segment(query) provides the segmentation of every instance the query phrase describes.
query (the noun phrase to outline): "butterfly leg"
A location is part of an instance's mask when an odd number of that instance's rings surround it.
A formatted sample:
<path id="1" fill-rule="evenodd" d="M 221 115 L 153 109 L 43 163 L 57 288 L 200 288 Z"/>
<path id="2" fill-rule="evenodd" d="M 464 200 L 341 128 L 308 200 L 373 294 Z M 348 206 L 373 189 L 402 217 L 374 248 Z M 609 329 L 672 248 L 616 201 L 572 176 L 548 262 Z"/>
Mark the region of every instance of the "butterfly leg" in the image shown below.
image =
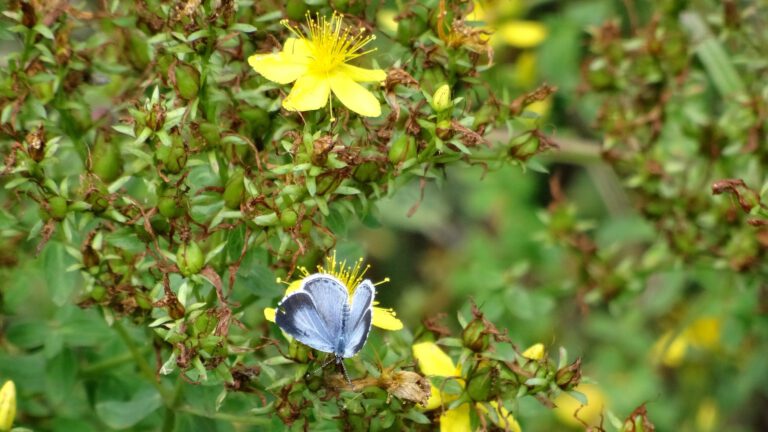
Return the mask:
<path id="1" fill-rule="evenodd" d="M 329 356 L 328 360 L 327 360 L 320 366 L 311 372 L 312 375 L 316 374 L 320 371 L 321 371 L 332 362 L 337 358 L 334 356 Z"/>
<path id="2" fill-rule="evenodd" d="M 345 365 L 343 361 L 343 357 L 338 356 L 340 357 L 336 357 L 336 361 L 339 366 L 340 364 L 341 369 L 346 380 L 351 387 L 352 383 L 348 375 Z"/>

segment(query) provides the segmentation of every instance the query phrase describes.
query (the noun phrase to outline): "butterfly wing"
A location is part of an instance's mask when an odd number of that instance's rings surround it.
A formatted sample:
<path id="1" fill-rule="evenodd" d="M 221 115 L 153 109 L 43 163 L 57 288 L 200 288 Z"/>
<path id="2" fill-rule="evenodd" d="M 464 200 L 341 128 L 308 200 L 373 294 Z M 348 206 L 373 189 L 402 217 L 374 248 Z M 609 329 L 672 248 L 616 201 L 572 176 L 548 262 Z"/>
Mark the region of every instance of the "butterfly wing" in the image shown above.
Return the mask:
<path id="1" fill-rule="evenodd" d="M 355 290 L 349 315 L 344 327 L 344 335 L 345 345 L 343 349 L 343 357 L 347 358 L 352 357 L 360 351 L 367 340 L 371 328 L 372 320 L 372 304 L 375 293 L 375 289 L 369 280 L 362 281 Z"/>
<path id="2" fill-rule="evenodd" d="M 336 278 L 332 276 L 324 274 L 317 274 L 306 277 L 303 281 L 300 289 L 310 294 L 320 316 L 323 320 L 327 329 L 331 341 L 338 341 L 342 334 L 343 318 L 347 312 L 348 308 L 348 294 L 347 290 L 341 282 Z"/>
<path id="3" fill-rule="evenodd" d="M 278 306 L 275 317 L 276 324 L 287 333 L 302 343 L 322 352 L 334 353 L 334 339 L 331 335 L 325 321 L 320 315 L 311 295 L 303 291 L 296 291 L 283 298 Z"/>

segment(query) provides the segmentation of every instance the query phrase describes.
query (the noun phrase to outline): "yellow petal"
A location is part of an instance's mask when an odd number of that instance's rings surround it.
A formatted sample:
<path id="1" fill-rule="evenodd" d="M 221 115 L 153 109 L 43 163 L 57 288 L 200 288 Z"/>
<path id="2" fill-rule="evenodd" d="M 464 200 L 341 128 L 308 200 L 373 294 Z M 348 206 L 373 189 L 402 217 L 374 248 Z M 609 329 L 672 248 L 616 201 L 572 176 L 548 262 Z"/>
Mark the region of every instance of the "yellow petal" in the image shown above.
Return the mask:
<path id="1" fill-rule="evenodd" d="M 396 10 L 388 9 L 383 9 L 378 11 L 376 16 L 377 24 L 379 28 L 386 31 L 390 33 L 396 33 L 398 28 L 398 22 L 394 20 L 398 13 Z"/>
<path id="2" fill-rule="evenodd" d="M 544 346 L 542 343 L 538 343 L 531 346 L 525 350 L 522 354 L 523 357 L 534 360 L 540 360 L 543 358 L 545 350 L 544 351 Z"/>
<path id="3" fill-rule="evenodd" d="M 311 53 L 307 45 L 306 41 L 301 39 L 295 38 L 288 38 L 285 43 L 283 47 L 283 53 L 293 56 L 304 57 L 309 57 Z"/>
<path id="4" fill-rule="evenodd" d="M 531 48 L 540 44 L 547 37 L 547 30 L 545 26 L 537 22 L 533 21 L 514 20 L 504 24 L 498 29 L 497 33 L 505 43 L 518 48 Z"/>
<path id="5" fill-rule="evenodd" d="M 301 286 L 302 281 L 301 280 L 297 280 L 292 282 L 291 282 L 285 292 L 285 295 L 291 294 L 290 293 L 298 290 Z"/>
<path id="6" fill-rule="evenodd" d="M 681 365 L 684 359 L 687 350 L 688 344 L 687 340 L 680 334 L 676 334 L 672 331 L 667 331 L 656 341 L 651 350 L 652 359 L 656 362 L 660 362 L 668 367 L 676 367 Z"/>
<path id="7" fill-rule="evenodd" d="M 719 318 L 711 317 L 697 319 L 683 332 L 690 344 L 700 348 L 715 349 L 719 347 L 721 328 L 721 321 Z"/>
<path id="8" fill-rule="evenodd" d="M 454 409 L 445 411 L 440 417 L 440 432 L 463 432 L 471 430 L 470 417 L 470 405 L 466 403 Z"/>
<path id="9" fill-rule="evenodd" d="M 331 76 L 330 83 L 330 87 L 333 92 L 346 107 L 355 112 L 363 116 L 376 117 L 381 114 L 381 107 L 379 102 L 373 94 L 344 73 L 338 72 Z"/>
<path id="10" fill-rule="evenodd" d="M 423 408 L 424 412 L 438 408 L 442 405 L 443 401 L 443 396 L 439 388 L 430 383 L 431 389 L 431 393 L 426 405 Z"/>
<path id="11" fill-rule="evenodd" d="M 373 307 L 373 311 L 372 324 L 377 327 L 387 330 L 397 331 L 403 329 L 403 323 L 399 319 L 395 317 L 395 313 L 392 309 L 377 307 Z"/>
<path id="12" fill-rule="evenodd" d="M 491 417 L 492 420 L 498 420 L 498 422 L 494 421 L 496 425 L 506 430 L 514 432 L 522 432 L 521 427 L 514 417 L 504 406 L 499 404 L 495 401 L 488 402 L 496 413 L 496 417 Z M 488 413 L 488 408 L 483 404 L 478 403 L 477 406 L 483 413 Z"/>
<path id="13" fill-rule="evenodd" d="M 297 80 L 298 78 L 307 73 L 307 62 L 300 57 L 290 55 L 283 53 L 271 53 L 269 54 L 256 54 L 249 57 L 248 60 L 249 65 L 258 73 L 262 75 L 269 80 L 281 84 L 287 84 Z"/>
<path id="14" fill-rule="evenodd" d="M 307 74 L 302 76 L 297 80 L 289 94 L 283 102 L 283 107 L 290 111 L 307 111 L 319 109 L 325 106 L 328 102 L 330 91 L 329 81 L 326 77 L 313 74 Z"/>
<path id="15" fill-rule="evenodd" d="M 353 80 L 359 82 L 381 82 L 386 80 L 387 75 L 385 71 L 380 69 L 371 69 L 363 68 L 347 64 L 342 64 L 339 69 Z"/>
<path id="16" fill-rule="evenodd" d="M 266 320 L 271 322 L 275 322 L 276 310 L 275 308 L 265 308 L 264 311 L 264 315 Z"/>
<path id="17" fill-rule="evenodd" d="M 578 413 L 578 418 L 582 420 L 589 425 L 595 426 L 601 422 L 601 416 L 606 406 L 605 396 L 598 386 L 593 384 L 579 384 L 575 390 L 582 393 L 587 397 L 588 403 L 581 408 Z M 574 414 L 582 405 L 577 400 L 567 393 L 563 392 L 553 401 L 556 405 L 554 412 L 557 418 L 564 423 L 579 428 L 583 428 L 583 425 L 576 418 Z"/>
<path id="18" fill-rule="evenodd" d="M 460 371 L 458 371 L 451 358 L 440 348 L 434 342 L 423 342 L 415 344 L 412 348 L 414 357 L 419 363 L 419 367 L 424 374 L 429 376 L 454 377 L 460 375 Z"/>

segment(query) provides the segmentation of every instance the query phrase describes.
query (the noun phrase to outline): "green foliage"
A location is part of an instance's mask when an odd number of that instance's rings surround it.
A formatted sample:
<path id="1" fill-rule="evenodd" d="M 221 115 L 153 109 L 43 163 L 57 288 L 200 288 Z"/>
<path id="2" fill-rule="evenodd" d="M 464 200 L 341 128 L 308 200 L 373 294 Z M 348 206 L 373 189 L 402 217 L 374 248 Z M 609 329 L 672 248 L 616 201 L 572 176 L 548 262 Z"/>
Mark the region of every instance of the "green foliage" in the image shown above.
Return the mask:
<path id="1" fill-rule="evenodd" d="M 39 430 L 432 430 L 441 427 L 523 430 L 678 431 L 761 430 L 765 423 L 767 337 L 765 267 L 767 208 L 763 145 L 766 138 L 764 6 L 730 1 L 586 2 L 451 1 L 399 2 L 327 1 L 139 0 L 99 2 L 8 1 L 0 20 L 0 148 L 4 157 L 0 217 L 0 381 L 14 380 L 18 405 L 14 425 Z M 371 256 L 373 280 L 391 279 L 377 288 L 378 307 L 395 309 L 406 328 L 390 331 L 374 327 L 363 351 L 345 362 L 351 383 L 322 354 L 286 337 L 268 317 L 287 287 L 319 266 L 333 273 L 337 261 L 355 262 L 359 256 Z M 381 104 L 382 116 L 364 118 L 334 95 L 331 107 L 297 113 L 282 106 L 292 85 L 272 82 L 247 64 L 250 55 L 278 52 L 293 34 L 280 21 L 288 18 L 299 30 L 307 17 L 330 17 L 335 10 L 347 26 L 375 34 L 371 52 L 351 63 L 387 71 L 384 82 L 364 84 Z M 2 402 L 0 424 L 11 406 Z"/>

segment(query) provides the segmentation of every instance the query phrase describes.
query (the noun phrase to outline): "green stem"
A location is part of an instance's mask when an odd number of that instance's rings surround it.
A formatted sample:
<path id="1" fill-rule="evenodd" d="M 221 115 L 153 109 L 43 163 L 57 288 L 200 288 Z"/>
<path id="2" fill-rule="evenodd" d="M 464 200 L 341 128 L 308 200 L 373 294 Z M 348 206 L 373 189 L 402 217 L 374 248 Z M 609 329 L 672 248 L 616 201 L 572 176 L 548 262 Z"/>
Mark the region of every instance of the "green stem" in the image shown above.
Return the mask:
<path id="1" fill-rule="evenodd" d="M 129 362 L 134 359 L 133 354 L 129 351 L 86 366 L 81 369 L 81 373 L 85 375 L 96 375 L 102 372 Z M 140 354 L 144 355 L 148 352 L 150 347 L 147 346 L 140 349 Z"/>
<path id="2" fill-rule="evenodd" d="M 138 348 L 119 320 L 114 321 L 113 327 L 130 351 L 134 360 L 137 364 L 141 372 L 155 387 L 161 396 L 166 406 L 172 405 L 174 397 L 162 384 L 157 377 L 152 367 L 151 367 L 142 353 L 141 349 Z"/>
<path id="3" fill-rule="evenodd" d="M 171 405 L 170 406 L 166 406 L 162 432 L 171 432 L 174 430 L 175 422 L 175 414 L 180 397 L 183 386 L 184 381 L 181 377 L 181 374 L 177 378 L 176 383 L 173 390 L 172 400 L 170 401 Z"/>

